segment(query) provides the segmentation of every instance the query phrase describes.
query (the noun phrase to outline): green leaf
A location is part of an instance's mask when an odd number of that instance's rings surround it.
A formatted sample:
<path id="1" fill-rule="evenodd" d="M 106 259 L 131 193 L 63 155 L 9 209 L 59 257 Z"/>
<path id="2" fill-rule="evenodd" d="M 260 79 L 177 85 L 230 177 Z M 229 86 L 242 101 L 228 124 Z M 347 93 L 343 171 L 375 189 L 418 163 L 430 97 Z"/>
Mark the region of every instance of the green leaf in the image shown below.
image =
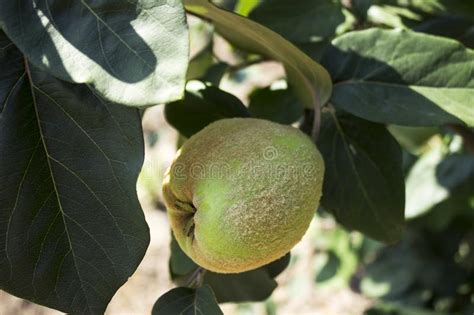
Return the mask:
<path id="1" fill-rule="evenodd" d="M 249 13 L 258 5 L 261 0 L 239 0 L 235 10 L 236 13 L 243 16 L 248 16 Z"/>
<path id="2" fill-rule="evenodd" d="M 105 98 L 115 102 L 132 106 L 154 105 L 175 100 L 181 97 L 183 93 L 188 59 L 188 35 L 184 11 L 181 1 L 158 0 L 154 1 L 145 0 L 131 1 L 124 0 L 78 1 L 69 2 L 66 6 L 62 0 L 12 2 L 8 0 L 0 0 L 0 26 L 34 65 L 61 79 L 78 83 L 89 83 Z"/>
<path id="3" fill-rule="evenodd" d="M 16 89 L 19 83 L 19 79 L 18 74 L 24 72 L 23 59 L 23 55 L 15 48 L 13 44 L 0 29 L 0 65 L 2 65 L 2 69 L 0 73 L 0 115 L 9 98 L 12 94 L 14 89 Z"/>
<path id="4" fill-rule="evenodd" d="M 226 303 L 230 302 L 234 303 L 263 301 L 270 297 L 277 285 L 276 281 L 270 276 L 266 270 L 262 269 L 258 269 L 237 274 L 227 274 L 207 273 L 204 282 L 210 285 L 214 289 L 218 303 Z"/>
<path id="5" fill-rule="evenodd" d="M 272 90 L 268 87 L 263 89 L 259 89 L 251 93 L 250 97 L 249 110 L 252 117 L 265 119 L 283 124 L 291 124 L 299 120 L 303 115 L 304 107 L 295 97 L 291 90 L 286 89 L 282 90 Z"/>
<path id="6" fill-rule="evenodd" d="M 336 107 L 368 120 L 377 122 L 411 126 L 426 126 L 456 123 L 474 126 L 474 79 L 471 73 L 474 66 L 474 52 L 453 40 L 401 30 L 390 31 L 377 29 L 349 33 L 336 39 L 327 51 L 322 63 L 327 67 L 335 83 L 331 102 Z"/>
<path id="7" fill-rule="evenodd" d="M 344 22 L 345 18 L 342 12 L 342 6 L 338 1 L 328 0 L 321 0 L 317 1 L 311 0 L 301 0 L 294 2 L 286 0 L 264 0 L 250 13 L 249 17 L 253 20 L 273 30 L 292 42 L 308 43 L 321 41 L 335 35 L 337 27 Z"/>
<path id="8" fill-rule="evenodd" d="M 424 148 L 426 144 L 434 135 L 439 133 L 441 129 L 434 127 L 409 127 L 403 126 L 391 125 L 386 127 L 388 130 L 401 146 L 404 149 L 413 154 L 420 154 Z"/>
<path id="9" fill-rule="evenodd" d="M 406 210 L 406 218 L 411 219 L 422 215 L 431 210 L 436 205 L 446 200 L 460 190 L 466 190 L 471 181 L 474 189 L 474 159 L 471 154 L 463 154 L 459 153 L 453 154 L 446 154 L 445 149 L 441 146 L 433 149 L 421 157 L 411 169 L 406 180 L 406 193 L 407 197 Z M 468 195 L 471 192 L 466 191 Z"/>
<path id="10" fill-rule="evenodd" d="M 181 287 L 170 290 L 158 299 L 153 308 L 152 315 L 223 315 L 223 314 L 218 305 L 215 297 L 211 288 L 207 285 L 197 289 L 194 289 Z"/>
<path id="11" fill-rule="evenodd" d="M 455 14 L 467 17 L 473 19 L 474 15 L 474 5 L 471 1 L 459 0 L 429 0 L 434 2 L 439 12 L 443 12 L 443 11 L 448 13 Z M 422 0 L 420 4 L 424 2 L 422 2 Z"/>
<path id="12" fill-rule="evenodd" d="M 211 47 L 204 49 L 200 52 L 192 59 L 190 61 L 188 67 L 186 78 L 188 80 L 195 80 L 201 78 L 206 72 L 208 68 L 212 66 L 214 62 Z"/>
<path id="13" fill-rule="evenodd" d="M 211 123 L 220 119 L 238 117 L 249 117 L 250 115 L 247 109 L 238 98 L 211 85 L 206 85 L 197 81 L 193 81 L 187 84 L 187 91 L 184 99 L 165 105 L 165 116 L 168 122 L 183 135 L 188 138 L 202 129 Z"/>
<path id="14" fill-rule="evenodd" d="M 79 314 L 102 314 L 112 297 L 133 273 L 142 259 L 149 243 L 149 232 L 136 193 L 136 181 L 144 158 L 141 122 L 138 110 L 117 105 L 101 100 L 87 85 L 75 85 L 57 80 L 31 65 L 25 66 L 22 58 L 9 58 L 21 54 L 14 45 L 9 45 L 0 57 L 0 68 L 7 70 L 0 73 L 0 82 L 9 83 L 0 85 L 0 98 L 6 102 L 0 115 L 0 150 L 1 154 L 0 173 L 0 289 L 25 299 L 65 312 Z"/>
<path id="15" fill-rule="evenodd" d="M 444 16 L 429 20 L 419 26 L 415 29 L 416 31 L 438 36 L 448 37 L 459 41 L 469 48 L 474 48 L 474 21 L 468 19 L 456 17 L 448 16 Z"/>
<path id="16" fill-rule="evenodd" d="M 171 276 L 172 280 L 178 279 L 178 284 L 181 284 L 179 277 L 186 276 L 184 275 L 190 274 L 196 270 L 199 266 L 184 253 L 175 239 L 174 235 L 172 235 L 171 240 L 170 246 L 171 252 L 169 264 L 169 269 Z"/>
<path id="17" fill-rule="evenodd" d="M 322 206 L 333 213 L 338 222 L 350 229 L 358 230 L 377 240 L 391 243 L 400 239 L 404 222 L 404 184 L 402 168 L 402 157 L 400 147 L 384 126 L 366 121 L 347 114 L 338 114 L 331 111 L 323 114 L 322 126 L 318 146 L 324 158 L 326 167 L 325 178 L 323 188 Z"/>
<path id="18" fill-rule="evenodd" d="M 316 282 L 321 283 L 331 280 L 332 278 L 336 276 L 341 266 L 341 261 L 339 257 L 334 253 L 335 252 L 331 250 L 327 252 L 327 260 L 326 262 L 319 271 L 316 277 Z"/>
<path id="19" fill-rule="evenodd" d="M 325 104 L 330 98 L 332 86 L 331 80 L 327 72 L 324 68 L 302 52 L 292 44 L 276 33 L 257 23 L 246 18 L 218 8 L 206 0 L 184 0 L 186 11 L 212 21 L 215 25 L 216 29 L 222 36 L 241 49 L 263 55 L 281 62 L 285 67 L 290 85 L 294 89 L 300 100 L 306 107 L 311 108 Z"/>
<path id="20" fill-rule="evenodd" d="M 396 252 L 389 252 L 382 255 L 374 262 L 365 267 L 365 274 L 361 282 L 361 290 L 363 294 L 371 298 L 394 297 L 402 295 L 414 284 L 417 279 L 417 274 L 423 271 L 423 261 L 414 256 L 411 252 L 403 251 L 400 250 Z M 404 269 L 399 267 L 404 265 Z"/>
<path id="21" fill-rule="evenodd" d="M 235 303 L 239 302 L 262 301 L 268 298 L 277 286 L 277 282 L 273 279 L 286 269 L 290 261 L 290 253 L 283 257 L 267 265 L 254 270 L 236 274 L 221 274 L 208 271 L 204 274 L 204 283 L 211 286 L 219 303 L 233 302 Z M 179 285 L 188 285 L 190 277 L 194 276 L 196 269 L 200 267 L 192 261 L 181 249 L 173 236 L 171 244 L 170 271 L 173 280 Z"/>

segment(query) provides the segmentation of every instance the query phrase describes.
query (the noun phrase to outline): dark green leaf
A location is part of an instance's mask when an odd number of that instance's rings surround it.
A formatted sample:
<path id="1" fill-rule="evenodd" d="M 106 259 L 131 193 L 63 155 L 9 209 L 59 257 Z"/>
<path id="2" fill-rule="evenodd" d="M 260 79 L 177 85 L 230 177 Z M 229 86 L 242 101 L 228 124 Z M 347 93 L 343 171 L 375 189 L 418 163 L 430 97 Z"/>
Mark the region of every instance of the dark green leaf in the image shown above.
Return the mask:
<path id="1" fill-rule="evenodd" d="M 215 86 L 219 86 L 224 76 L 229 68 L 229 64 L 228 64 L 224 62 L 220 62 L 215 64 L 214 64 L 210 67 L 207 70 L 200 78 L 201 81 L 206 82 L 210 84 Z"/>
<path id="2" fill-rule="evenodd" d="M 125 0 L 73 1 L 66 4 L 61 0 L 37 1 L 18 1 L 0 0 L 0 26 L 34 65 L 61 79 L 78 83 L 90 83 L 104 97 L 115 102 L 133 106 L 152 105 L 176 100 L 182 96 L 188 57 L 188 36 L 183 6 L 180 1 L 157 0 L 153 1 L 145 0 L 131 1 Z"/>
<path id="3" fill-rule="evenodd" d="M 1 113 L 6 103 L 10 97 L 18 87 L 18 85 L 23 78 L 20 74 L 24 74 L 23 59 L 23 55 L 15 48 L 13 44 L 0 29 L 0 65 L 2 66 L 0 76 L 0 113 Z"/>
<path id="4" fill-rule="evenodd" d="M 250 302 L 263 301 L 270 297 L 277 285 L 276 281 L 272 278 L 271 278 L 266 270 L 260 268 L 258 269 L 238 274 L 227 274 L 207 273 L 204 280 L 204 283 L 209 284 L 213 289 L 216 295 L 217 300 L 221 303 L 231 302 L 235 303 L 244 302 Z"/>
<path id="5" fill-rule="evenodd" d="M 442 10 L 448 13 L 454 14 L 467 17 L 473 19 L 474 19 L 474 4 L 472 1 L 460 0 L 434 0 L 435 3 L 438 2 L 438 5 L 436 5 L 437 8 L 440 12 Z"/>
<path id="6" fill-rule="evenodd" d="M 325 52 L 326 47 L 327 48 L 331 41 L 329 38 L 328 40 L 311 43 L 295 43 L 295 45 L 315 61 L 320 62 L 321 59 Z"/>
<path id="7" fill-rule="evenodd" d="M 290 260 L 290 253 L 283 257 L 267 265 L 254 270 L 236 274 L 221 274 L 208 271 L 204 274 L 204 283 L 210 285 L 214 291 L 217 299 L 218 303 L 233 302 L 263 301 L 268 298 L 277 286 L 277 282 L 273 279 L 286 269 Z M 194 276 L 196 270 L 199 266 L 192 261 L 181 249 L 173 236 L 171 245 L 170 272 L 173 280 L 179 285 L 187 285 L 189 282 L 189 277 Z"/>
<path id="8" fill-rule="evenodd" d="M 193 58 L 189 63 L 186 78 L 188 80 L 193 80 L 200 79 L 206 72 L 209 67 L 213 65 L 214 62 L 212 52 L 212 47 L 204 49 Z"/>
<path id="9" fill-rule="evenodd" d="M 357 17 L 363 21 L 365 21 L 367 17 L 367 12 L 372 4 L 373 0 L 353 0 L 352 3 L 352 10 Z"/>
<path id="10" fill-rule="evenodd" d="M 303 43 L 318 42 L 335 35 L 337 27 L 344 22 L 344 17 L 341 4 L 337 1 L 329 0 L 321 0 L 317 1 L 311 0 L 299 0 L 294 2 L 286 0 L 264 0 L 248 15 L 251 19 L 269 28 L 278 33 L 290 41 Z"/>
<path id="11" fill-rule="evenodd" d="M 473 192 L 469 189 L 474 189 L 474 157 L 470 154 L 446 154 L 444 147 L 437 147 L 426 153 L 421 157 L 411 169 L 406 180 L 407 197 L 406 210 L 406 217 L 411 219 L 424 214 L 429 211 L 436 205 L 444 201 L 459 192 L 466 195 Z M 460 196 L 461 200 L 465 199 Z"/>
<path id="12" fill-rule="evenodd" d="M 269 88 L 255 90 L 250 96 L 249 110 L 252 117 L 265 119 L 283 124 L 291 124 L 299 120 L 303 115 L 304 107 L 298 100 L 290 90 L 272 90 Z"/>
<path id="13" fill-rule="evenodd" d="M 414 30 L 416 31 L 438 36 L 448 37 L 459 41 L 469 48 L 474 48 L 474 21 L 468 19 L 456 17 L 446 16 L 442 16 L 428 21 L 422 24 Z"/>
<path id="14" fill-rule="evenodd" d="M 263 267 L 268 273 L 270 277 L 275 278 L 280 274 L 289 266 L 291 258 L 291 254 L 289 253 L 277 260 Z"/>
<path id="15" fill-rule="evenodd" d="M 474 78 L 471 74 L 474 66 L 474 52 L 466 48 L 458 42 L 448 39 L 423 34 L 397 30 L 393 31 L 373 29 L 346 34 L 336 39 L 326 53 L 323 62 L 331 74 L 335 83 L 331 102 L 337 107 L 365 119 L 378 122 L 412 126 L 425 126 L 455 123 L 474 125 Z"/>
<path id="16" fill-rule="evenodd" d="M 403 306 L 396 303 L 382 303 L 376 305 L 365 311 L 363 315 L 449 315 L 449 314 L 417 308 L 415 307 Z"/>
<path id="17" fill-rule="evenodd" d="M 188 138 L 202 129 L 211 123 L 220 119 L 238 117 L 249 117 L 250 115 L 247 109 L 238 98 L 213 86 L 207 85 L 203 85 L 197 90 L 192 90 L 188 88 L 184 98 L 185 99 L 165 105 L 165 116 L 168 122 L 183 135 Z M 188 87 L 191 85 L 188 82 Z"/>
<path id="18" fill-rule="evenodd" d="M 377 240 L 388 242 L 396 242 L 401 236 L 404 220 L 404 182 L 402 168 L 402 157 L 400 147 L 384 126 L 366 121 L 347 114 L 338 114 L 331 111 L 324 113 L 318 146 L 325 160 L 326 170 L 323 189 L 322 206 L 333 213 L 337 220 L 343 225 L 351 229 L 358 230 Z"/>
<path id="19" fill-rule="evenodd" d="M 190 274 L 199 266 L 187 256 L 181 249 L 174 236 L 172 235 L 170 247 L 171 253 L 169 264 L 169 269 L 171 276 L 173 280 L 177 279 L 180 277 Z M 178 284 L 184 284 L 178 280 Z"/>
<path id="20" fill-rule="evenodd" d="M 0 95 L 6 101 L 0 116 L 0 289 L 23 298 L 66 312 L 78 314 L 102 314 L 111 298 L 133 273 L 142 259 L 149 242 L 149 233 L 136 193 L 136 182 L 143 160 L 143 140 L 140 117 L 137 110 L 106 102 L 94 94 L 89 86 L 61 82 L 31 65 L 26 68 L 21 58 L 9 58 L 20 54 L 14 45 L 9 45 L 7 54 L 0 55 L 0 68 L 7 70 L 0 73 L 0 82 L 17 82 L 0 85 Z"/>
<path id="21" fill-rule="evenodd" d="M 335 252 L 331 250 L 327 252 L 328 258 L 328 259 L 326 263 L 322 269 L 319 272 L 316 277 L 316 282 L 321 283 L 329 280 L 336 276 L 341 266 L 341 261 L 339 257 L 334 253 Z"/>
<path id="22" fill-rule="evenodd" d="M 379 257 L 376 262 L 368 265 L 365 269 L 365 275 L 361 283 L 361 289 L 363 294 L 372 298 L 391 297 L 393 298 L 404 294 L 415 282 L 418 273 L 422 272 L 423 268 L 423 261 L 413 256 L 411 252 L 401 251 L 393 251 Z"/>
<path id="23" fill-rule="evenodd" d="M 276 33 L 257 23 L 246 18 L 218 8 L 206 0 L 184 0 L 187 11 L 212 21 L 215 25 L 216 29 L 222 36 L 241 49 L 263 55 L 278 61 L 282 62 L 286 70 L 289 82 L 304 105 L 309 108 L 313 108 L 326 103 L 330 97 L 332 86 L 331 80 L 327 72 L 324 68 L 302 52 L 292 44 Z"/>
<path id="24" fill-rule="evenodd" d="M 181 287 L 170 290 L 158 299 L 153 308 L 152 315 L 223 315 L 223 314 L 218 305 L 215 297 L 211 288 L 207 285 L 197 289 L 193 289 Z"/>

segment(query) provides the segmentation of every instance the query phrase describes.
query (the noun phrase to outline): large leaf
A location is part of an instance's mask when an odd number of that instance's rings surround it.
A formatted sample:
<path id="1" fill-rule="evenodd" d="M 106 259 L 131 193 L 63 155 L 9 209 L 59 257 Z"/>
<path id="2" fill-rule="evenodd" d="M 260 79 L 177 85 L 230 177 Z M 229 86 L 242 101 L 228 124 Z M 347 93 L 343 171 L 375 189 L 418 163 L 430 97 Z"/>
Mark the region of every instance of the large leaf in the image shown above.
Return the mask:
<path id="1" fill-rule="evenodd" d="M 186 93 L 184 99 L 165 105 L 165 116 L 168 122 L 183 135 L 188 138 L 216 120 L 227 118 L 240 117 L 249 117 L 250 115 L 247 109 L 239 99 L 234 96 L 211 85 L 205 85 L 197 81 L 188 82 Z"/>
<path id="2" fill-rule="evenodd" d="M 149 242 L 149 233 L 136 193 L 136 182 L 143 160 L 143 138 L 138 110 L 109 103 L 96 96 L 88 86 L 61 82 L 31 65 L 25 66 L 22 58 L 11 58 L 22 54 L 11 44 L 0 56 L 0 68 L 8 71 L 0 72 L 0 82 L 16 82 L 0 85 L 0 98 L 5 102 L 0 118 L 0 289 L 43 305 L 74 314 L 102 314 L 113 295 L 135 270 L 143 257 Z"/>
<path id="3" fill-rule="evenodd" d="M 247 272 L 235 274 L 221 274 L 208 271 L 204 274 L 204 283 L 211 286 L 219 303 L 236 302 L 262 301 L 268 298 L 277 286 L 277 282 L 273 279 L 286 269 L 290 261 L 290 253 L 283 257 L 265 266 Z M 194 276 L 198 267 L 181 249 L 173 236 L 171 244 L 170 271 L 173 280 L 180 285 L 185 285 L 190 282 L 190 277 Z"/>
<path id="4" fill-rule="evenodd" d="M 287 72 L 288 80 L 303 104 L 309 108 L 313 108 L 326 103 L 331 95 L 332 84 L 329 75 L 325 69 L 281 36 L 267 28 L 257 23 L 246 18 L 218 8 L 206 0 L 184 0 L 187 11 L 212 21 L 218 32 L 233 44 L 245 50 L 263 55 L 278 61 L 282 62 Z"/>
<path id="5" fill-rule="evenodd" d="M 153 308 L 152 315 L 223 315 L 223 314 L 218 305 L 215 297 L 211 288 L 207 285 L 197 289 L 194 289 L 181 287 L 173 289 L 166 293 L 158 299 Z"/>
<path id="6" fill-rule="evenodd" d="M 104 97 L 115 102 L 133 106 L 150 105 L 172 101 L 182 96 L 188 56 L 188 38 L 184 10 L 180 1 L 152 0 L 108 0 L 94 1 L 86 0 L 66 2 L 59 0 L 37 1 L 30 0 L 18 1 L 0 0 L 0 26 L 34 65 L 61 79 L 78 83 L 90 83 Z"/>
<path id="7" fill-rule="evenodd" d="M 293 2 L 286 0 L 264 0 L 250 13 L 249 17 L 253 20 L 268 27 L 281 35 L 290 41 L 303 43 L 320 41 L 335 35 L 337 27 L 344 22 L 345 18 L 342 12 L 342 5 L 338 2 L 331 0 L 301 0 Z"/>
<path id="8" fill-rule="evenodd" d="M 322 206 L 333 213 L 337 220 L 346 227 L 360 231 L 377 240 L 388 242 L 397 241 L 401 236 L 404 220 L 404 182 L 402 170 L 402 159 L 400 147 L 383 125 L 375 124 L 347 114 L 337 114 L 331 111 L 324 114 L 318 146 L 325 160 L 326 171 L 323 189 Z"/>
<path id="9" fill-rule="evenodd" d="M 322 60 L 335 81 L 331 102 L 337 107 L 365 119 L 377 122 L 414 126 L 425 126 L 458 123 L 474 126 L 474 78 L 472 74 L 474 67 L 474 52 L 454 40 L 401 30 L 390 31 L 377 29 L 371 29 L 365 31 L 353 32 L 335 39 Z"/>
<path id="10" fill-rule="evenodd" d="M 456 17 L 448 16 L 444 16 L 436 18 L 427 21 L 415 29 L 416 31 L 438 36 L 448 37 L 459 41 L 469 48 L 474 48 L 474 21 L 468 19 Z"/>
<path id="11" fill-rule="evenodd" d="M 436 205 L 444 201 L 449 198 L 454 194 L 463 190 L 463 194 L 473 194 L 469 189 L 474 188 L 474 159 L 471 154 L 464 153 L 446 154 L 446 148 L 441 146 L 433 149 L 422 156 L 411 169 L 406 180 L 406 193 L 407 197 L 406 210 L 406 218 L 410 219 L 424 214 L 429 211 Z M 469 182 L 473 183 L 471 188 Z"/>
<path id="12" fill-rule="evenodd" d="M 296 98 L 290 89 L 273 90 L 269 88 L 262 89 L 258 89 L 251 93 L 250 97 L 249 110 L 252 116 L 256 118 L 265 119 L 283 124 L 291 124 L 296 122 L 303 116 L 304 108 L 302 104 Z"/>

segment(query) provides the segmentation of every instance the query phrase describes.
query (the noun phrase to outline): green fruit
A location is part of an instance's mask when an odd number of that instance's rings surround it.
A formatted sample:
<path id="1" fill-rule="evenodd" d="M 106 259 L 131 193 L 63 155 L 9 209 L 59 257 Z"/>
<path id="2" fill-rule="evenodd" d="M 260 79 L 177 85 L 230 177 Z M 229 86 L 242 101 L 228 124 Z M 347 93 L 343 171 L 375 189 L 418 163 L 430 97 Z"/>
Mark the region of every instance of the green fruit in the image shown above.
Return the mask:
<path id="1" fill-rule="evenodd" d="M 182 146 L 167 173 L 163 186 L 163 190 L 171 225 L 176 239 L 183 251 L 199 265 L 211 271 L 223 273 L 238 273 L 257 268 L 284 256 L 303 237 L 318 206 L 321 195 L 324 167 L 323 159 L 311 139 L 297 129 L 263 120 L 249 118 L 222 119 L 211 124 L 193 136 Z"/>

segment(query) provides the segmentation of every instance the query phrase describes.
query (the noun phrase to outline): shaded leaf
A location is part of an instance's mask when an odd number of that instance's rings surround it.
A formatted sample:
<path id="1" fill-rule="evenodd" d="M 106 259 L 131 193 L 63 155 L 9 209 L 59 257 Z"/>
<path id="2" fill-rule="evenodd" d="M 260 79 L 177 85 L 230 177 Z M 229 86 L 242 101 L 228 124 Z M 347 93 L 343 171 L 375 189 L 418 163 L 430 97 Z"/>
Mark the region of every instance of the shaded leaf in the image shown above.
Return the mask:
<path id="1" fill-rule="evenodd" d="M 8 0 L 0 0 L 0 26 L 34 65 L 61 79 L 78 83 L 89 83 L 104 97 L 115 102 L 132 106 L 154 105 L 175 100 L 182 96 L 188 57 L 188 36 L 184 10 L 180 1 L 157 0 L 153 1 L 144 0 L 132 1 L 123 0 L 77 1 L 70 2 L 66 5 L 61 0 L 12 2 Z"/>
<path id="2" fill-rule="evenodd" d="M 474 52 L 466 48 L 458 42 L 449 39 L 401 30 L 390 31 L 377 29 L 349 33 L 334 40 L 332 46 L 328 48 L 322 62 L 330 72 L 335 82 L 331 103 L 336 107 L 368 120 L 377 122 L 411 126 L 427 126 L 453 123 L 474 125 L 474 79 L 471 74 L 474 66 Z"/>
<path id="3" fill-rule="evenodd" d="M 365 270 L 365 275 L 361 283 L 361 289 L 363 294 L 371 298 L 394 297 L 402 295 L 413 285 L 416 280 L 416 275 L 424 270 L 422 260 L 417 259 L 409 252 L 397 251 L 399 252 L 390 252 L 385 255 L 378 257 L 376 262 L 368 265 Z M 404 266 L 404 268 L 400 268 L 400 266 Z"/>
<path id="4" fill-rule="evenodd" d="M 13 44 L 0 29 L 0 65 L 2 66 L 0 76 L 0 113 L 1 113 L 6 103 L 11 95 L 21 82 L 20 81 L 21 76 L 24 72 L 23 59 L 23 55 L 15 48 Z"/>
<path id="5" fill-rule="evenodd" d="M 152 315 L 223 315 L 223 314 L 218 305 L 212 290 L 208 285 L 195 289 L 181 287 L 170 290 L 158 299 L 153 308 Z"/>
<path id="6" fill-rule="evenodd" d="M 424 214 L 429 211 L 436 205 L 451 197 L 454 194 L 461 189 L 469 194 L 469 187 L 474 189 L 474 158 L 469 154 L 463 154 L 459 153 L 453 154 L 446 154 L 445 149 L 441 146 L 433 149 L 421 157 L 411 169 L 406 180 L 406 194 L 407 198 L 406 209 L 406 218 L 412 219 Z"/>
<path id="7" fill-rule="evenodd" d="M 431 0 L 436 7 L 438 13 L 446 13 L 463 16 L 473 19 L 474 17 L 474 3 L 470 1 L 460 0 Z M 419 2 L 419 6 L 423 4 L 423 2 Z"/>
<path id="8" fill-rule="evenodd" d="M 421 32 L 433 35 L 446 37 L 454 39 L 459 41 L 469 48 L 474 48 L 474 21 L 469 19 L 449 16 L 441 16 L 427 21 L 415 29 L 415 31 Z"/>
<path id="9" fill-rule="evenodd" d="M 184 99 L 171 103 L 165 105 L 165 116 L 168 122 L 184 136 L 188 138 L 202 129 L 212 122 L 225 118 L 242 117 L 249 117 L 250 115 L 247 109 L 238 98 L 211 85 L 205 85 L 200 82 L 195 81 L 189 83 Z M 197 89 L 193 89 L 195 85 L 199 85 Z"/>
<path id="10" fill-rule="evenodd" d="M 282 62 L 285 67 L 290 85 L 294 88 L 295 92 L 306 107 L 311 108 L 325 104 L 328 100 L 331 94 L 332 85 L 331 80 L 327 72 L 322 66 L 315 62 L 292 44 L 276 33 L 257 23 L 246 18 L 218 8 L 206 0 L 185 0 L 184 2 L 187 11 L 212 21 L 219 33 L 233 44 L 242 49 L 269 57 L 275 60 Z"/>
<path id="11" fill-rule="evenodd" d="M 325 282 L 331 279 L 335 276 L 336 276 L 341 266 L 341 261 L 338 256 L 334 253 L 335 252 L 331 250 L 327 252 L 328 258 L 325 264 L 318 273 L 315 280 L 319 283 L 321 282 Z"/>
<path id="12" fill-rule="evenodd" d="M 251 19 L 269 28 L 278 33 L 290 41 L 303 43 L 318 42 L 335 35 L 337 27 L 345 21 L 342 11 L 341 3 L 330 0 L 321 0 L 317 1 L 311 0 L 301 0 L 294 2 L 286 0 L 264 0 L 248 15 Z"/>
<path id="13" fill-rule="evenodd" d="M 382 125 L 369 122 L 347 114 L 337 114 L 331 111 L 324 114 L 318 146 L 324 158 L 326 167 L 325 178 L 323 187 L 322 206 L 333 213 L 338 222 L 350 229 L 354 229 L 362 232 L 375 239 L 386 242 L 395 242 L 400 238 L 404 222 L 404 182 L 402 168 L 402 157 L 399 145 Z"/>
<path id="14" fill-rule="evenodd" d="M 287 89 L 283 90 L 272 90 L 268 87 L 263 89 L 258 89 L 251 93 L 250 97 L 249 110 L 252 117 L 269 120 L 275 122 L 283 124 L 291 124 L 299 120 L 303 115 L 304 107 L 298 100 L 291 91 Z"/>
<path id="15" fill-rule="evenodd" d="M 214 62 L 211 47 L 204 49 L 200 52 L 192 59 L 191 59 L 189 63 L 186 77 L 187 81 L 192 80 L 200 79 L 206 73 L 208 68 L 212 66 Z"/>
<path id="16" fill-rule="evenodd" d="M 254 270 L 236 274 L 221 274 L 208 271 L 204 274 L 204 283 L 211 286 L 219 303 L 232 302 L 239 302 L 262 301 L 268 298 L 276 288 L 277 284 L 273 278 L 277 276 L 287 268 L 290 260 L 290 253 L 283 257 L 267 265 Z M 190 277 L 194 276 L 196 270 L 199 266 L 192 261 L 181 249 L 173 236 L 171 246 L 170 271 L 173 281 L 180 285 L 188 285 Z"/>
<path id="17" fill-rule="evenodd" d="M 180 247 L 175 238 L 173 234 L 172 236 L 170 245 L 171 253 L 169 263 L 169 269 L 171 276 L 173 280 L 191 273 L 197 268 L 200 267 L 189 258 Z M 185 284 L 178 281 L 178 284 Z"/>
<path id="18" fill-rule="evenodd" d="M 276 281 L 268 275 L 268 273 L 260 269 L 238 274 L 226 274 L 208 273 L 205 277 L 204 283 L 209 284 L 215 291 L 216 297 L 219 303 L 233 302 L 231 303 L 250 302 L 263 301 L 270 297 L 277 285 Z"/>
<path id="19" fill-rule="evenodd" d="M 0 289 L 25 299 L 63 311 L 78 314 L 102 314 L 112 297 L 134 272 L 143 257 L 149 242 L 149 232 L 136 193 L 136 181 L 143 162 L 143 139 L 139 111 L 100 100 L 87 85 L 75 85 L 59 81 L 31 65 L 26 68 L 22 59 L 8 58 L 21 54 L 13 44 L 6 48 L 13 51 L 0 55 L 0 68 L 8 71 L 0 72 L 0 82 L 17 82 L 0 86 L 0 96 L 8 95 L 0 116 Z"/>

